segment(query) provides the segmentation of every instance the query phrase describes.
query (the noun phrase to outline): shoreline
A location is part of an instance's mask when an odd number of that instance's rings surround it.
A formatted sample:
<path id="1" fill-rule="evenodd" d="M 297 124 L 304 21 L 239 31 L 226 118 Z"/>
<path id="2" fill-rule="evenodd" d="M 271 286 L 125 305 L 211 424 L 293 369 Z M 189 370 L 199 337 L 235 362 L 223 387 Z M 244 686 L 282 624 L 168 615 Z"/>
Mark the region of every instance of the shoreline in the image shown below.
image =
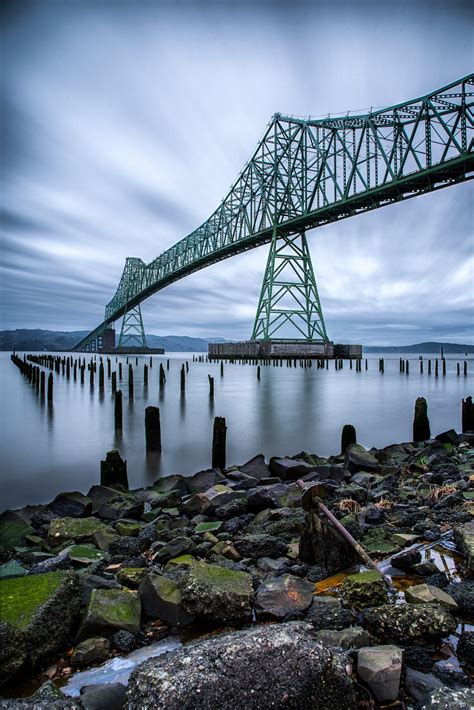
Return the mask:
<path id="1" fill-rule="evenodd" d="M 264 643 L 269 650 L 251 662 L 265 674 L 268 653 L 279 644 L 289 644 L 296 657 L 303 648 L 316 663 L 345 662 L 351 673 L 335 676 L 331 682 L 348 707 L 354 707 L 365 693 L 382 705 L 372 673 L 384 651 L 396 656 L 391 702 L 413 698 L 414 685 L 407 681 L 415 672 L 434 678 L 432 692 L 468 692 L 474 668 L 474 579 L 474 434 L 449 431 L 423 442 L 398 444 L 368 451 L 352 440 L 343 454 L 326 458 L 304 452 L 287 458 L 257 456 L 240 466 L 200 471 L 191 476 L 161 476 L 152 486 L 131 490 L 115 485 L 94 485 L 87 493 L 59 493 L 51 503 L 0 514 L 2 557 L 0 588 L 9 602 L 3 606 L 0 629 L 7 648 L 1 679 L 7 696 L 15 691 L 15 682 L 65 681 L 79 671 L 140 648 L 145 653 L 148 644 L 179 635 L 212 635 L 140 664 L 132 673 L 125 702 L 125 687 L 115 688 L 129 708 L 141 708 L 145 683 L 156 707 L 165 707 L 159 673 L 178 679 L 180 663 L 189 662 L 201 645 L 224 658 L 233 644 L 240 648 L 239 659 L 250 658 L 254 644 Z M 324 487 L 325 504 L 376 563 L 395 557 L 387 568 L 392 587 L 387 589 L 379 572 L 366 571 L 359 558 L 323 518 L 303 509 L 299 480 Z M 439 649 L 447 637 L 457 639 L 451 654 L 458 670 L 449 676 L 429 649 Z M 175 698 L 166 707 L 180 707 L 197 688 L 192 676 L 174 687 Z M 413 658 L 423 650 L 425 667 L 420 671 Z M 73 700 L 55 699 L 71 706 L 82 697 Z M 115 455 L 115 475 L 121 467 Z"/>

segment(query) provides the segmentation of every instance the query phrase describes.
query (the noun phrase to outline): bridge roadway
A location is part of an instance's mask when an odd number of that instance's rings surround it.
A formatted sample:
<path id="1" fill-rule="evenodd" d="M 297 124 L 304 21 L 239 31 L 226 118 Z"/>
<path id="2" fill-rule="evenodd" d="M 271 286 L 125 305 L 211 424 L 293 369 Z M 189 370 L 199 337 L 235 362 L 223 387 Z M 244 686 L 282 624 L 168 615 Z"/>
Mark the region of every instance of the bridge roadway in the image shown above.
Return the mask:
<path id="1" fill-rule="evenodd" d="M 269 242 L 273 235 L 294 234 L 474 178 L 474 73 L 425 96 L 363 115 L 306 119 L 275 114 L 252 156 L 217 209 L 200 227 L 168 249 L 147 265 L 140 258 L 128 258 L 116 293 L 106 307 L 104 320 L 74 347 L 79 351 L 97 340 L 105 328 L 153 294 L 189 274 L 222 260 Z"/>

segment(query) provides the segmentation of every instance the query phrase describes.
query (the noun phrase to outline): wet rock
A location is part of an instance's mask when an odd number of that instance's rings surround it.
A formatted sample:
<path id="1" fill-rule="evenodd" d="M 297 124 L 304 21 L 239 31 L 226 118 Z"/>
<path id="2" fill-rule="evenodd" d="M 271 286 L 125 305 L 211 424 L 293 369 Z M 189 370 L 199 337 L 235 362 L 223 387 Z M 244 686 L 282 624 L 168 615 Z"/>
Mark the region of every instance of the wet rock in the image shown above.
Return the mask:
<path id="1" fill-rule="evenodd" d="M 96 574 L 86 574 L 82 573 L 82 592 L 81 605 L 85 606 L 88 604 L 91 593 L 93 589 L 120 589 L 120 585 L 116 579 L 108 579 Z"/>
<path id="2" fill-rule="evenodd" d="M 187 477 L 185 483 L 186 481 L 187 492 L 192 494 L 203 493 L 208 490 L 218 482 L 220 473 L 217 469 L 209 469 L 200 471 L 191 476 Z"/>
<path id="3" fill-rule="evenodd" d="M 387 588 L 381 574 L 374 570 L 371 570 L 351 575 L 344 579 L 341 589 L 342 596 L 345 603 L 350 606 L 360 609 L 368 606 L 379 606 L 388 603 L 388 595 Z"/>
<path id="4" fill-rule="evenodd" d="M 92 500 L 78 491 L 59 493 L 48 507 L 58 516 L 63 517 L 85 517 L 90 515 L 92 511 Z"/>
<path id="5" fill-rule="evenodd" d="M 72 545 L 62 550 L 59 556 L 67 556 L 72 562 L 77 563 L 76 566 L 81 565 L 88 565 L 98 560 L 103 560 L 104 554 L 93 545 L 85 543 L 87 544 L 76 545 Z"/>
<path id="6" fill-rule="evenodd" d="M 421 710 L 471 710 L 474 706 L 474 690 L 467 688 L 460 690 L 454 690 L 445 687 L 434 690 L 430 695 L 428 700 L 423 706 Z"/>
<path id="7" fill-rule="evenodd" d="M 58 555 L 32 565 L 27 573 L 31 575 L 38 574 L 43 574 L 49 572 L 54 572 L 60 570 L 72 569 L 73 564 L 69 557 L 62 555 Z"/>
<path id="8" fill-rule="evenodd" d="M 347 448 L 345 452 L 344 467 L 351 475 L 359 471 L 369 471 L 367 472 L 377 471 L 379 467 L 379 463 L 373 454 L 372 454 L 359 444 L 350 444 Z"/>
<path id="9" fill-rule="evenodd" d="M 411 572 L 415 575 L 422 576 L 429 576 L 437 573 L 438 569 L 435 563 L 429 560 L 425 560 L 412 566 Z"/>
<path id="10" fill-rule="evenodd" d="M 392 645 L 385 646 L 377 646 L 361 648 L 357 655 L 357 673 L 362 680 L 367 684 L 375 696 L 377 700 L 385 703 L 394 701 L 398 697 L 402 666 L 402 649 Z"/>
<path id="11" fill-rule="evenodd" d="M 26 698 L 14 699 L 0 699 L 0 710 L 79 710 L 83 706 L 73 698 L 65 696 L 57 686 L 51 681 L 47 681 L 32 695 Z"/>
<path id="12" fill-rule="evenodd" d="M 340 602 L 337 598 L 328 596 L 317 596 L 313 598 L 313 603 L 306 614 L 305 621 L 310 623 L 315 630 L 327 629 L 336 630 L 342 630 L 355 624 L 356 620 L 356 615 L 348 609 L 343 608 Z"/>
<path id="13" fill-rule="evenodd" d="M 474 670 L 474 631 L 463 631 L 460 636 L 457 647 L 457 655 L 461 660 L 471 671 Z"/>
<path id="14" fill-rule="evenodd" d="M 76 573 L 59 571 L 47 574 L 27 576 L 0 580 L 0 623 L 5 624 L 2 630 L 3 637 L 13 649 L 13 654 L 7 655 L 6 664 L 11 670 L 20 660 L 22 647 L 24 643 L 22 661 L 34 666 L 44 657 L 61 649 L 70 637 L 75 625 L 80 603 L 80 584 Z"/>
<path id="15" fill-rule="evenodd" d="M 471 573 L 474 572 L 474 520 L 454 528 L 454 539 L 458 550 L 464 555 L 467 568 Z"/>
<path id="16" fill-rule="evenodd" d="M 109 655 L 111 647 L 110 641 L 108 639 L 101 637 L 91 637 L 81 642 L 75 647 L 70 661 L 72 666 L 85 666 L 94 663 L 98 663 L 104 661 Z"/>
<path id="17" fill-rule="evenodd" d="M 430 673 L 423 673 L 407 666 L 405 677 L 405 687 L 408 694 L 416 701 L 417 705 L 421 705 L 428 700 L 431 693 L 435 690 L 443 687 L 443 684 L 437 677 Z"/>
<path id="18" fill-rule="evenodd" d="M 235 547 L 241 556 L 256 559 L 262 557 L 279 557 L 283 555 L 287 552 L 287 543 L 283 540 L 264 533 L 250 533 L 244 535 L 235 541 Z"/>
<path id="19" fill-rule="evenodd" d="M 441 589 L 445 589 L 449 584 L 450 581 L 446 573 L 437 570 L 434 574 L 427 576 L 426 583 L 437 587 Z"/>
<path id="20" fill-rule="evenodd" d="M 123 567 L 118 571 L 116 576 L 118 581 L 122 586 L 126 586 L 130 589 L 137 589 L 145 577 L 147 573 L 146 567 Z"/>
<path id="21" fill-rule="evenodd" d="M 287 506 L 296 507 L 300 507 L 301 496 L 301 492 L 297 489 L 295 484 L 291 484 L 277 483 L 278 484 L 260 486 L 247 492 L 247 501 L 249 509 L 254 511 L 269 508 L 279 508 Z"/>
<path id="22" fill-rule="evenodd" d="M 134 537 L 138 535 L 142 526 L 139 523 L 131 521 L 124 520 L 120 520 L 116 522 L 115 528 L 116 532 L 121 536 L 129 536 Z"/>
<path id="23" fill-rule="evenodd" d="M 27 569 L 16 560 L 12 560 L 8 562 L 0 565 L 0 579 L 2 578 L 15 577 L 22 576 L 27 573 Z"/>
<path id="24" fill-rule="evenodd" d="M 155 619 L 159 619 L 171 627 L 183 627 L 188 625 L 193 622 L 194 617 L 186 611 L 183 605 L 183 596 L 178 582 L 165 576 L 157 574 L 148 574 L 139 586 L 139 594 L 141 598 L 143 611 L 148 616 Z"/>
<path id="25" fill-rule="evenodd" d="M 265 462 L 265 458 L 261 453 L 251 459 L 238 468 L 241 472 L 254 478 L 260 480 L 270 475 L 269 469 Z"/>
<path id="26" fill-rule="evenodd" d="M 113 498 L 113 499 L 103 503 L 99 508 L 96 514 L 99 518 L 110 521 L 117 521 L 123 518 L 132 519 L 140 519 L 144 511 L 144 503 L 142 500 L 138 500 L 131 496 L 125 495 L 121 495 Z"/>
<path id="27" fill-rule="evenodd" d="M 21 668 L 26 659 L 26 637 L 23 630 L 11 624 L 4 621 L 0 621 L 0 687 Z"/>
<path id="28" fill-rule="evenodd" d="M 112 635 L 111 640 L 113 647 L 117 650 L 123 653 L 128 653 L 132 651 L 135 645 L 135 639 L 134 635 L 129 632 L 124 630 L 120 630 Z"/>
<path id="29" fill-rule="evenodd" d="M 391 564 L 395 567 L 401 570 L 406 572 L 410 572 L 413 566 L 421 562 L 422 558 L 420 551 L 417 549 L 408 549 L 410 550 L 405 550 L 392 557 Z"/>
<path id="30" fill-rule="evenodd" d="M 448 635 L 456 630 L 456 621 L 447 610 L 436 604 L 422 604 L 416 605 L 408 604 L 406 605 L 387 605 L 364 609 L 361 615 L 362 624 L 375 637 L 384 640 L 409 643 L 422 643 L 426 641 Z"/>
<path id="31" fill-rule="evenodd" d="M 109 552 L 112 557 L 118 557 L 125 559 L 138 555 L 141 550 L 141 543 L 137 538 L 125 536 L 111 541 L 109 547 Z"/>
<path id="32" fill-rule="evenodd" d="M 189 538 L 180 536 L 175 538 L 158 550 L 152 559 L 164 564 L 169 560 L 184 554 L 192 554 L 195 549 L 195 543 Z"/>
<path id="33" fill-rule="evenodd" d="M 251 575 L 245 572 L 234 570 L 224 566 L 209 564 L 187 556 L 176 561 L 184 560 L 184 566 L 186 573 L 180 582 L 184 607 L 189 614 L 218 623 L 242 623 L 250 618 L 254 593 Z"/>
<path id="34" fill-rule="evenodd" d="M 442 444 L 450 444 L 455 447 L 461 440 L 457 433 L 454 429 L 450 429 L 435 436 L 435 439 Z"/>
<path id="35" fill-rule="evenodd" d="M 120 683 L 106 683 L 93 685 L 83 686 L 80 691 L 80 700 L 84 710 L 121 710 L 125 707 L 126 693 L 126 689 L 124 685 Z"/>
<path id="36" fill-rule="evenodd" d="M 340 647 L 346 649 L 350 649 L 361 648 L 370 645 L 371 641 L 369 634 L 365 630 L 358 626 L 354 626 L 340 630 L 334 630 L 324 629 L 316 632 L 316 640 L 326 647 Z"/>
<path id="37" fill-rule="evenodd" d="M 224 520 L 236 517 L 242 515 L 246 513 L 248 507 L 246 497 L 240 497 L 224 504 L 214 508 L 213 515 Z"/>
<path id="38" fill-rule="evenodd" d="M 352 683 L 346 672 L 347 656 L 315 643 L 308 624 L 289 623 L 248 629 L 192 643 L 177 651 L 143 662 L 132 672 L 127 692 L 127 706 L 130 710 L 141 707 L 172 710 L 216 708 L 227 710 L 238 707 L 248 710 L 285 706 L 292 708 L 312 707 L 321 710 L 340 708 L 355 710 L 356 702 Z"/>
<path id="39" fill-rule="evenodd" d="M 48 544 L 55 546 L 66 541 L 83 542 L 91 542 L 93 534 L 99 531 L 113 533 L 112 529 L 107 527 L 103 522 L 93 517 L 85 518 L 78 518 L 65 517 L 52 520 L 49 527 L 48 534 Z"/>
<path id="40" fill-rule="evenodd" d="M 315 467 L 303 461 L 300 461 L 288 458 L 280 458 L 274 457 L 270 459 L 269 466 L 271 473 L 284 480 L 294 481 L 303 477 L 313 472 Z"/>
<path id="41" fill-rule="evenodd" d="M 384 526 L 374 528 L 370 528 L 366 534 L 362 538 L 361 542 L 363 546 L 369 554 L 384 555 L 388 555 L 397 552 L 399 549 L 399 545 L 394 541 L 392 531 L 391 529 Z"/>
<path id="42" fill-rule="evenodd" d="M 274 559 L 269 557 L 263 557 L 258 560 L 257 564 L 258 568 L 265 572 L 269 572 L 280 573 L 286 571 L 288 571 L 288 567 L 290 563 L 289 559 L 286 557 L 282 557 Z"/>
<path id="43" fill-rule="evenodd" d="M 9 551 L 13 550 L 15 547 L 24 545 L 26 536 L 34 532 L 33 527 L 22 518 L 17 512 L 8 510 L 0 514 L 0 555 L 3 555 Z"/>
<path id="44" fill-rule="evenodd" d="M 456 611 L 458 608 L 456 601 L 446 592 L 434 586 L 426 584 L 410 586 L 405 593 L 406 602 L 413 604 L 428 603 L 439 603 L 451 611 Z"/>
<path id="45" fill-rule="evenodd" d="M 312 583 L 289 574 L 285 574 L 278 577 L 268 577 L 262 581 L 257 590 L 255 606 L 257 618 L 273 618 L 279 620 L 289 617 L 298 612 L 304 612 L 309 608 L 313 600 L 314 586 Z"/>
<path id="46" fill-rule="evenodd" d="M 117 631 L 123 629 L 132 633 L 138 632 L 140 628 L 141 603 L 140 598 L 136 592 L 121 590 L 114 590 L 93 589 L 77 637 L 78 641 L 95 636 L 102 636 L 107 637 L 111 636 Z"/>

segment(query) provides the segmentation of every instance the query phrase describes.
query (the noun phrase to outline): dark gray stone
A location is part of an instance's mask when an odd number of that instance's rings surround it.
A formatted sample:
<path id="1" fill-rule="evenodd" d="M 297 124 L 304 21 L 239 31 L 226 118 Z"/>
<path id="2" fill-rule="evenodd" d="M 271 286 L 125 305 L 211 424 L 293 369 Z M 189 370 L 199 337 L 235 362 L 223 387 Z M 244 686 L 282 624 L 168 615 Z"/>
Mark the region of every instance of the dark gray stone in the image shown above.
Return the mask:
<path id="1" fill-rule="evenodd" d="M 83 686 L 80 691 L 80 701 L 84 710 L 120 710 L 125 707 L 126 693 L 126 689 L 124 685 L 120 683 L 103 684 Z"/>
<path id="2" fill-rule="evenodd" d="M 270 618 L 282 620 L 293 615 L 297 612 L 305 612 L 310 606 L 313 600 L 314 584 L 290 574 L 285 574 L 277 577 L 268 577 L 263 580 L 257 590 L 255 606 L 257 618 Z"/>

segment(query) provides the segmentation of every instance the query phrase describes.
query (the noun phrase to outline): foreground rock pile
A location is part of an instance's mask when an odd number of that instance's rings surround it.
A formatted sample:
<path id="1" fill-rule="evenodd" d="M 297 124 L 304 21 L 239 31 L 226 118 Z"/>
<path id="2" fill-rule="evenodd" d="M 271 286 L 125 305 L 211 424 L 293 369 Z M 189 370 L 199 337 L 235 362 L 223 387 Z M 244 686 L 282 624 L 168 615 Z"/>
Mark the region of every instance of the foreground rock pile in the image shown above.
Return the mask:
<path id="1" fill-rule="evenodd" d="M 352 443 L 343 455 L 326 459 L 304 452 L 292 458 L 255 458 L 240 467 L 202 471 L 190 477 L 175 475 L 161 478 L 150 488 L 129 491 L 117 486 L 93 486 L 87 495 L 77 492 L 59 494 L 51 504 L 6 512 L 0 516 L 0 681 L 5 695 L 11 696 L 20 678 L 57 679 L 174 634 L 212 635 L 184 644 L 180 650 L 143 662 L 133 671 L 127 690 L 121 685 L 85 687 L 79 699 L 66 698 L 49 680 L 31 700 L 0 700 L 0 707 L 166 708 L 267 707 L 310 708 L 471 708 L 474 704 L 469 675 L 474 671 L 474 631 L 459 625 L 473 620 L 474 600 L 474 459 L 473 436 L 449 431 L 428 442 L 403 444 L 370 451 Z M 326 505 L 375 559 L 391 558 L 393 580 L 399 576 L 404 590 L 395 595 L 376 571 L 359 571 L 353 550 L 317 532 L 302 506 L 297 480 L 325 483 Z M 427 543 L 440 541 L 452 531 L 459 555 L 457 574 L 426 556 Z M 352 566 L 349 576 L 327 580 L 332 574 Z"/>

